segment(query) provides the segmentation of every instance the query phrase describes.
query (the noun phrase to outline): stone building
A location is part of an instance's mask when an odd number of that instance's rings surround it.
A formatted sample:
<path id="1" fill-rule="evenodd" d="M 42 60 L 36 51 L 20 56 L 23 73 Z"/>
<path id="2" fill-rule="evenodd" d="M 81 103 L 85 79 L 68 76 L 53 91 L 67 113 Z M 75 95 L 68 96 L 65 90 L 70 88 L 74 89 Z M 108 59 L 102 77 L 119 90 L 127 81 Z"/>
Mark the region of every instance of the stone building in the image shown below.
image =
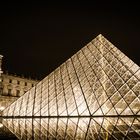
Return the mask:
<path id="1" fill-rule="evenodd" d="M 2 64 L 2 57 L 4 56 L 0 55 L 0 111 L 1 111 L 6 107 L 12 103 L 14 101 L 24 94 L 24 93 L 34 86 L 38 81 L 36 80 L 29 79 L 22 77 L 17 76 L 15 75 L 11 75 L 7 73 L 8 74 L 3 73 L 1 66 Z"/>

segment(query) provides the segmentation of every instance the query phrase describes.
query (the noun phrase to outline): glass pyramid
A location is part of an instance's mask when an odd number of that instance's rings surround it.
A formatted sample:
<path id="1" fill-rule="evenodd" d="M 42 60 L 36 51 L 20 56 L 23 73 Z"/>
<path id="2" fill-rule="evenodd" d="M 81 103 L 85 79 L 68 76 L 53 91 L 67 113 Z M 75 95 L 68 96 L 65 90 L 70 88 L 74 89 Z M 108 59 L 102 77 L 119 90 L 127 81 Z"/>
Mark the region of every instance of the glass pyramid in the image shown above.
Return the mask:
<path id="1" fill-rule="evenodd" d="M 27 92 L 3 111 L 3 124 L 9 128 L 20 139 L 70 139 L 85 139 L 89 140 L 116 139 L 120 140 L 123 139 L 140 139 L 140 68 L 131 60 L 104 37 L 100 34 L 94 39 L 51 73 L 34 87 Z"/>

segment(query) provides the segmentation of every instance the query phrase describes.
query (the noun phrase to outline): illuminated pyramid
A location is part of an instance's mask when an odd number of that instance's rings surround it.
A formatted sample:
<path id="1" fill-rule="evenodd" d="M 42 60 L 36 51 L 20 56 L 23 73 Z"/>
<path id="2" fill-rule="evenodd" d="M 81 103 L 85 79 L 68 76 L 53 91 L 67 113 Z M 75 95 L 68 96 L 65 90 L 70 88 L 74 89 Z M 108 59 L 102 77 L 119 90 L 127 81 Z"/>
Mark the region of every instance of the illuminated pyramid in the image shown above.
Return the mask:
<path id="1" fill-rule="evenodd" d="M 68 125 L 68 118 L 78 127 L 80 127 L 80 122 L 81 121 L 82 126 L 86 125 L 86 130 L 81 130 L 86 137 L 93 137 L 89 134 L 90 126 L 96 123 L 101 127 L 101 126 L 105 129 L 103 125 L 105 125 L 103 120 L 98 117 L 124 117 L 140 116 L 140 69 L 138 65 L 137 65 L 119 50 L 104 37 L 102 35 L 98 35 L 97 37 L 75 54 L 73 56 L 51 73 L 34 87 L 13 103 L 3 111 L 3 116 L 7 117 L 23 118 L 23 117 L 32 118 L 39 118 L 34 121 L 38 124 L 33 127 L 41 131 L 37 126 L 38 125 L 44 129 L 45 129 L 45 124 L 43 124 L 43 119 L 40 121 L 41 118 L 48 119 L 53 118 L 53 123 L 45 123 L 57 127 L 58 122 L 54 120 L 60 118 L 64 127 Z M 27 120 L 27 124 L 31 123 L 33 119 L 27 119 L 26 121 L 24 120 L 6 120 L 16 125 L 17 121 L 19 125 L 24 124 Z M 77 134 L 79 136 L 78 138 L 82 139 L 84 135 L 77 133 L 73 136 L 67 132 L 68 127 L 65 131 L 65 138 L 67 134 L 70 138 L 66 139 L 75 139 Z M 133 121 L 130 119 L 125 120 L 121 119 L 121 122 L 127 123 L 132 126 L 134 122 L 140 125 L 139 119 Z M 106 120 L 106 122 L 111 123 L 115 128 L 118 124 L 118 120 L 111 118 L 112 121 Z M 108 133 L 117 139 L 117 135 Z M 126 133 L 122 136 L 129 138 Z M 8 126 L 8 124 L 4 119 L 4 124 Z M 46 130 L 50 135 L 50 130 Z M 137 132 L 138 136 L 140 136 L 140 132 Z M 84 120 L 80 120 L 83 116 Z M 43 135 L 47 135 L 45 131 Z M 97 117 L 91 120 L 90 118 Z M 57 137 L 52 134 L 52 137 Z M 54 130 L 55 133 L 58 130 Z M 105 138 L 102 135 L 101 138 Z M 59 136 L 63 139 L 64 137 Z M 96 139 L 95 137 L 92 138 Z"/>

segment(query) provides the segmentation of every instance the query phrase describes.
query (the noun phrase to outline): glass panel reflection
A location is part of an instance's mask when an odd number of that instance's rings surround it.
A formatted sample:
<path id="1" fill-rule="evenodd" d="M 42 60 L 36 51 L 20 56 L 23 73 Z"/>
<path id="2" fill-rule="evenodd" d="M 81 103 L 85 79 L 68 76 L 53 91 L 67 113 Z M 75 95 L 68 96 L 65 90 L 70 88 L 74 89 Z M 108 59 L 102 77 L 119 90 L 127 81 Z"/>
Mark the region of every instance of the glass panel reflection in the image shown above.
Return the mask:
<path id="1" fill-rule="evenodd" d="M 7 119 L 3 119 L 3 125 L 9 129 L 13 134 L 15 134 L 18 139 L 26 140 L 27 139 L 33 140 L 60 139 L 67 139 L 71 140 L 73 139 L 86 140 L 84 139 L 91 140 L 113 140 L 111 139 L 121 140 L 125 139 L 132 140 L 139 140 L 140 136 L 140 118 L 126 117 L 74 117 L 66 117 L 68 118 L 63 117 L 59 117 L 55 118 L 56 117 L 52 118 L 17 118 L 13 119 L 11 118 Z"/>

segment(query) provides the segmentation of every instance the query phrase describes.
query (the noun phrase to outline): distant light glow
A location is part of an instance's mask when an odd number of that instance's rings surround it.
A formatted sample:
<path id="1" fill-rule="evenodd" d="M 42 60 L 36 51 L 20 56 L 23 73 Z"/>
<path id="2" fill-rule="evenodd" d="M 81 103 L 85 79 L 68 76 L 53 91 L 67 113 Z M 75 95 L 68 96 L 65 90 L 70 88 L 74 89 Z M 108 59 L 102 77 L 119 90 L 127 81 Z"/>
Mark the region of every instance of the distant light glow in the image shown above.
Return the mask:
<path id="1" fill-rule="evenodd" d="M 0 128 L 4 127 L 3 126 L 2 122 L 1 124 L 0 122 Z"/>
<path id="2" fill-rule="evenodd" d="M 2 111 L 6 108 L 4 106 L 0 106 L 0 111 Z"/>

